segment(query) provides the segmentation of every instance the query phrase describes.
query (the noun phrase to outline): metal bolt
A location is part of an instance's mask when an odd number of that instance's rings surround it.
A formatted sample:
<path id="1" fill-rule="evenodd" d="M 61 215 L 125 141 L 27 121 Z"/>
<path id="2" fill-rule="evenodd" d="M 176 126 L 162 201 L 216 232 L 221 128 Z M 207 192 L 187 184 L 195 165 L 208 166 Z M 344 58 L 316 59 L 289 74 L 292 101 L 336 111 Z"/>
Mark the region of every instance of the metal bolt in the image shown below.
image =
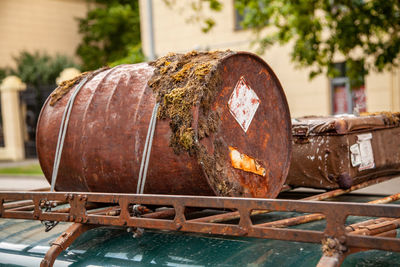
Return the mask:
<path id="1" fill-rule="evenodd" d="M 336 242 L 332 239 L 328 239 L 327 242 L 328 247 L 331 249 L 335 248 L 336 246 Z"/>
<path id="2" fill-rule="evenodd" d="M 339 250 L 343 252 L 347 251 L 349 249 L 345 246 L 341 245 L 339 245 Z"/>

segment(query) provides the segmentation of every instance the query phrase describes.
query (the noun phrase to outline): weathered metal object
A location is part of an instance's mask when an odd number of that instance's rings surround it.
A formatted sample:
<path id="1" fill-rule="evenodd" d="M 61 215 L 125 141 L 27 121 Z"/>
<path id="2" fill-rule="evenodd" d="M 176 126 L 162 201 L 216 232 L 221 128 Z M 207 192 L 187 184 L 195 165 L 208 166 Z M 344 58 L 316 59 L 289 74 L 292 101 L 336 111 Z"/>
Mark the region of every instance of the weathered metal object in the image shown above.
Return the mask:
<path id="1" fill-rule="evenodd" d="M 359 189 L 367 187 L 371 185 L 377 184 L 388 180 L 394 178 L 393 176 L 391 177 L 382 177 L 372 180 L 367 181 L 354 186 L 348 189 L 338 189 L 319 194 L 307 197 L 300 200 L 317 201 L 324 200 L 345 194 L 353 191 Z M 239 212 L 236 211 L 232 212 L 201 218 L 195 219 L 195 221 L 204 222 L 212 222 L 212 223 L 232 220 L 240 218 Z M 266 210 L 262 211 L 261 209 L 256 211 L 252 211 L 252 215 L 263 214 L 271 212 L 272 211 Z M 379 203 L 374 203 L 377 204 Z"/>
<path id="2" fill-rule="evenodd" d="M 400 251 L 400 240 L 396 236 L 397 230 L 400 226 L 399 205 L 380 205 L 400 199 L 400 193 L 372 201 L 367 204 L 327 202 L 316 202 L 311 200 L 322 200 L 340 195 L 366 186 L 385 181 L 394 177 L 383 177 L 353 186 L 346 190 L 339 189 L 306 198 L 300 201 L 292 200 L 274 200 L 243 198 L 226 198 L 187 196 L 173 196 L 94 193 L 5 192 L 0 192 L 0 217 L 7 218 L 61 221 L 81 223 L 85 228 L 73 226 L 57 239 L 46 255 L 42 264 L 50 266 L 59 253 L 64 249 L 83 231 L 95 225 L 106 225 L 123 226 L 134 229 L 149 228 L 238 236 L 244 236 L 316 243 L 322 242 L 323 254 L 318 266 L 339 266 L 345 257 L 349 254 L 370 249 L 378 249 L 394 251 Z M 252 216 L 275 211 L 313 213 L 308 215 L 311 220 L 304 220 L 303 216 L 266 223 L 249 218 Z M 286 228 L 287 226 L 301 224 L 316 220 L 315 216 L 326 221 L 325 231 L 315 231 Z M 376 217 L 381 218 L 358 222 L 350 225 L 346 225 L 346 218 L 350 215 Z M 238 211 L 215 215 L 211 215 L 207 212 L 197 212 L 202 209 L 206 210 L 215 209 L 230 209 Z M 68 203 L 64 206 L 58 206 L 53 210 L 46 210 L 43 203 Z M 144 205 L 148 205 L 158 209 L 153 212 Z M 229 224 L 220 222 L 230 220 Z M 285 228 L 275 228 L 281 226 Z"/>
<path id="3" fill-rule="evenodd" d="M 76 238 L 80 236 L 83 233 L 93 228 L 98 227 L 97 225 L 84 224 L 78 223 L 74 223 L 60 236 L 52 243 L 50 248 L 47 252 L 44 258 L 41 262 L 40 267 L 52 267 L 58 255 L 72 244 Z"/>
<path id="4" fill-rule="evenodd" d="M 268 227 L 286 227 L 291 226 L 298 225 L 314 221 L 325 219 L 325 216 L 322 214 L 317 213 L 313 214 L 309 214 L 301 216 L 270 222 L 262 224 L 263 226 Z M 399 200 L 400 198 L 400 193 L 398 193 L 393 195 L 376 200 L 368 202 L 370 204 L 383 204 L 388 203 Z"/>
<path id="5" fill-rule="evenodd" d="M 108 225 L 202 233 L 252 237 L 315 243 L 335 241 L 330 247 L 334 254 L 337 242 L 348 248 L 371 249 L 381 249 L 391 251 L 400 251 L 400 238 L 387 238 L 392 235 L 392 230 L 399 227 L 398 219 L 400 212 L 400 205 L 383 205 L 356 203 L 349 203 L 262 199 L 188 196 L 146 195 L 99 193 L 77 193 L 5 192 L 0 192 L 0 217 L 22 219 L 67 221 L 99 225 Z M 253 223 L 250 217 L 253 210 L 266 210 L 288 212 L 320 213 L 325 217 L 326 227 L 324 231 L 283 228 L 275 228 Z M 187 218 L 185 212 L 190 207 L 209 209 L 237 209 L 240 220 L 228 224 L 207 222 Z M 368 231 L 364 231 L 360 234 L 349 232 L 346 227 L 346 218 L 351 215 L 358 216 L 393 218 L 380 221 Z M 130 213 L 129 207 L 137 203 L 144 205 L 167 207 L 173 207 L 174 213 L 169 209 L 165 214 L 163 210 L 150 217 L 151 213 L 138 217 Z M 119 206 L 120 211 L 114 215 L 106 215 L 91 212 L 86 207 L 88 203 L 100 203 Z M 43 200 L 64 202 L 68 201 L 71 208 L 66 214 L 56 210 L 48 212 L 41 210 L 39 205 Z M 32 200 L 36 207 L 31 211 L 15 211 L 4 208 L 4 201 Z M 166 214 L 174 216 L 165 219 Z"/>
<path id="6" fill-rule="evenodd" d="M 170 125 L 174 119 L 158 119 L 156 126 L 144 193 L 162 194 L 209 195 L 258 197 L 274 198 L 278 195 L 284 183 L 289 167 L 291 152 L 291 127 L 289 111 L 284 93 L 278 79 L 268 65 L 256 55 L 243 52 L 231 53 L 216 59 L 214 69 L 208 73 L 205 81 L 216 80 L 214 98 L 210 100 L 207 107 L 202 104 L 196 104 L 188 111 L 192 119 L 190 134 L 194 133 L 193 140 L 202 151 L 202 157 L 195 151 L 190 153 L 183 151 L 177 155 L 169 145 L 172 132 Z M 99 192 L 132 193 L 136 192 L 139 170 L 148 126 L 156 98 L 148 83 L 154 74 L 155 67 L 143 63 L 132 65 L 123 65 L 93 73 L 76 97 L 69 123 L 56 185 L 56 191 L 76 191 Z M 75 85 L 51 107 L 49 98 L 45 103 L 38 122 L 37 141 L 38 157 L 46 178 L 50 181 L 61 118 L 67 102 L 77 85 Z M 239 168 L 232 166 L 229 147 L 233 147 L 243 154 L 253 159 L 254 166 Z M 204 123 L 209 121 L 212 112 L 216 128 L 200 135 Z M 184 75 L 186 69 L 182 68 L 178 75 Z M 236 94 L 244 96 L 242 100 L 235 98 Z M 206 161 L 207 158 L 218 159 L 214 161 Z M 163 104 L 164 99 L 159 99 Z"/>
<path id="7" fill-rule="evenodd" d="M 355 246 L 346 246 L 346 238 L 340 238 L 340 239 L 328 237 L 323 240 L 323 255 L 316 267 L 339 267 L 347 256 L 351 254 L 363 251 L 367 251 L 367 248 L 362 248 Z M 397 230 L 396 230 L 399 226 L 400 220 L 391 218 L 381 218 L 374 220 L 370 220 L 355 224 L 347 226 L 346 229 L 349 235 L 363 235 L 394 238 L 397 236 Z M 367 229 L 364 229 L 361 231 L 352 230 L 357 227 L 361 227 L 363 224 Z M 368 226 L 373 229 L 370 230 Z"/>
<path id="8" fill-rule="evenodd" d="M 336 117 L 305 117 L 293 121 L 293 149 L 292 160 L 287 181 L 288 185 L 296 187 L 309 187 L 329 189 L 341 188 L 346 189 L 353 185 L 378 177 L 400 173 L 400 144 L 399 140 L 400 130 L 399 113 L 383 113 L 359 117 L 350 116 Z"/>

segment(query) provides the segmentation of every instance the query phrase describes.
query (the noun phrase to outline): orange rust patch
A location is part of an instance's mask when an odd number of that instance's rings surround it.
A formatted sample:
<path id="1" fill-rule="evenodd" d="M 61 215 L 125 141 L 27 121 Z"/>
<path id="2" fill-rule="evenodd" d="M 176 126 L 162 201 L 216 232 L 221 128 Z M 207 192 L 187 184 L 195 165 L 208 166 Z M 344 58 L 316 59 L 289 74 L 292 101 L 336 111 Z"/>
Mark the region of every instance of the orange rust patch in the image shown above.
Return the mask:
<path id="1" fill-rule="evenodd" d="M 234 148 L 229 146 L 230 152 L 231 163 L 234 168 L 253 173 L 257 174 L 261 176 L 265 176 L 266 175 L 266 171 L 255 159 L 248 156 L 239 152 L 238 150 Z"/>

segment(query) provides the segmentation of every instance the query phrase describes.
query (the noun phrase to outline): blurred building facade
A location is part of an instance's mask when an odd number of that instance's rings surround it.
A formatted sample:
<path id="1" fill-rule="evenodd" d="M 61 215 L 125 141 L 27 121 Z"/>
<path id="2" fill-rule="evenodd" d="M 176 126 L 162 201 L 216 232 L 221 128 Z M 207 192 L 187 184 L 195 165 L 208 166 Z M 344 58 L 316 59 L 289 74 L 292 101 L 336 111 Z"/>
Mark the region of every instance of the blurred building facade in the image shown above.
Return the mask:
<path id="1" fill-rule="evenodd" d="M 364 78 L 365 84 L 353 92 L 348 88 L 344 72 L 342 79 L 331 80 L 321 75 L 310 81 L 307 69 L 297 69 L 290 59 L 291 45 L 280 46 L 276 45 L 265 51 L 262 57 L 272 68 L 280 80 L 286 94 L 291 112 L 293 117 L 308 115 L 326 115 L 351 111 L 357 103 L 361 111 L 365 110 L 369 112 L 382 111 L 400 111 L 400 73 L 398 69 L 391 72 L 373 73 Z M 173 1 L 173 5 L 169 6 L 162 0 L 140 0 L 140 10 L 142 34 L 142 43 L 144 51 L 147 56 L 153 53 L 157 56 L 161 56 L 171 52 L 178 52 L 182 53 L 194 50 L 220 50 L 229 49 L 237 51 L 250 51 L 255 52 L 256 48 L 251 44 L 254 39 L 254 31 L 241 29 L 239 22 L 240 18 L 235 9 L 233 0 L 221 0 L 223 7 L 222 12 L 215 12 L 207 10 L 203 10 L 205 16 L 211 16 L 217 24 L 207 33 L 202 32 L 200 23 L 189 22 L 190 18 L 194 13 L 186 1 Z M 148 22 L 152 16 L 152 23 Z M 151 31 L 149 26 L 153 26 Z"/>
<path id="2" fill-rule="evenodd" d="M 0 67 L 12 66 L 13 62 L 12 58 L 17 55 L 23 50 L 30 52 L 38 50 L 47 52 L 51 54 L 61 53 L 76 58 L 75 52 L 81 38 L 78 32 L 78 23 L 75 19 L 85 17 L 90 5 L 86 0 L 0 0 Z"/>
<path id="3" fill-rule="evenodd" d="M 77 18 L 83 18 L 92 5 L 85 0 L 0 0 L 0 68 L 7 67 L 15 67 L 13 58 L 23 51 L 32 53 L 36 51 L 45 52 L 51 55 L 62 54 L 77 59 L 75 52 L 81 40 Z M 17 76 L 9 76 L 0 84 L 1 106 L 0 127 L 0 160 L 11 160 L 16 161 L 35 154 L 34 138 L 30 138 L 28 121 L 30 117 L 27 113 L 27 103 L 22 94 L 26 87 Z M 20 101 L 21 97 L 25 101 Z"/>
<path id="4" fill-rule="evenodd" d="M 366 77 L 364 87 L 357 91 L 357 95 L 352 96 L 346 86 L 345 71 L 342 78 L 333 81 L 321 75 L 310 82 L 307 69 L 296 69 L 290 59 L 291 45 L 284 46 L 274 46 L 266 51 L 262 56 L 272 68 L 281 82 L 286 94 L 291 112 L 293 117 L 308 115 L 327 115 L 353 109 L 350 98 L 354 98 L 370 112 L 381 111 L 400 111 L 400 73 L 399 69 L 389 72 L 379 73 L 372 73 Z M 194 50 L 218 50 L 229 49 L 239 51 L 256 51 L 251 42 L 255 39 L 253 31 L 240 29 L 239 18 L 234 8 L 233 0 L 222 0 L 224 7 L 221 12 L 213 12 L 204 10 L 205 16 L 212 16 L 216 22 L 216 26 L 208 33 L 203 33 L 199 23 L 191 23 L 187 21 L 193 14 L 187 1 L 175 1 L 172 7 L 168 6 L 164 0 L 139 0 L 140 8 L 142 40 L 143 50 L 148 57 L 165 55 L 169 52 L 178 52 L 182 53 Z M 38 51 L 45 51 L 51 54 L 61 53 L 76 58 L 75 52 L 81 38 L 78 32 L 78 23 L 76 19 L 84 17 L 93 4 L 85 0 L 0 0 L 0 67 L 13 66 L 13 57 L 23 50 L 30 52 Z M 2 97 L 2 127 L 1 132 L 10 136 L 6 142 L 9 148 L 4 148 L 0 144 L 0 159 L 7 159 L 18 160 L 24 157 L 23 146 L 21 140 L 26 134 L 26 129 L 22 125 L 25 118 L 23 108 L 19 116 L 16 112 L 5 112 L 4 108 L 10 105 L 12 101 L 19 104 L 17 95 L 23 88 L 14 78 L 0 88 L 0 93 L 7 96 Z M 10 126 L 4 125 L 7 120 Z M 16 132 L 23 131 L 22 135 Z"/>

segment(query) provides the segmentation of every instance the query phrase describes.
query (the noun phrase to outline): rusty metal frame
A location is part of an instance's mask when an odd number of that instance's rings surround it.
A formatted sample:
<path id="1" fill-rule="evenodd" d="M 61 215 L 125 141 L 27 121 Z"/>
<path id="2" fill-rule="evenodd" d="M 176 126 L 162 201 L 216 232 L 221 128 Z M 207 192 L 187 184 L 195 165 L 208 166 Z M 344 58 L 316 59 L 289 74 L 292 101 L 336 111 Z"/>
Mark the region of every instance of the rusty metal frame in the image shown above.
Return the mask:
<path id="1" fill-rule="evenodd" d="M 0 217 L 5 218 L 73 222 L 88 225 L 108 225 L 190 232 L 236 236 L 243 236 L 302 242 L 323 243 L 324 255 L 320 262 L 320 266 L 328 264 L 332 266 L 338 266 L 351 249 L 380 249 L 400 252 L 400 238 L 387 237 L 400 223 L 400 205 L 385 205 L 313 201 L 218 197 L 150 195 L 99 193 L 33 192 L 0 192 Z M 318 213 L 325 216 L 326 226 L 324 231 L 269 227 L 261 224 L 252 224 L 251 215 L 254 210 L 259 211 L 272 211 Z M 365 231 L 358 234 L 356 230 L 350 233 L 345 224 L 348 215 L 393 218 L 384 220 L 384 224 L 390 221 L 392 226 L 376 235 L 365 235 Z M 238 223 L 209 222 L 206 217 L 202 220 L 186 218 L 185 211 L 192 208 L 207 208 L 236 210 L 239 216 Z M 152 213 L 139 217 L 132 215 L 131 206 L 135 204 L 166 207 L 170 207 L 169 209 Z M 46 212 L 42 207 L 47 202 L 69 203 L 70 207 Z M 89 207 L 95 203 L 104 203 L 107 207 L 93 210 Z M 83 229 L 78 226 L 78 236 Z M 31 199 L 32 203 L 26 202 Z M 21 203 L 19 207 L 16 203 Z M 72 234 L 77 235 L 72 230 Z M 28 204 L 29 208 L 25 208 Z"/>
<path id="2" fill-rule="evenodd" d="M 325 202 L 319 201 L 335 197 L 391 179 L 393 175 L 364 182 L 347 189 L 338 189 L 319 194 L 299 200 L 287 200 L 185 196 L 146 195 L 101 193 L 39 192 L 0 192 L 0 218 L 29 219 L 33 220 L 74 222 L 52 245 L 42 261 L 41 266 L 52 266 L 57 256 L 71 244 L 82 233 L 92 228 L 104 225 L 123 226 L 131 229 L 146 228 L 237 236 L 244 236 L 313 243 L 322 243 L 323 256 L 317 266 L 339 266 L 348 254 L 371 249 L 389 250 L 400 252 L 400 238 L 396 238 L 397 233 L 396 229 L 400 227 L 400 205 L 375 205 L 389 203 L 400 199 L 400 193 L 363 204 L 351 203 Z M 306 215 L 264 223 L 252 224 L 251 215 L 264 214 L 273 211 L 312 213 Z M 291 226 L 326 219 L 325 231 L 315 231 L 287 228 Z M 221 214 L 190 218 L 191 212 L 200 208 L 226 210 Z M 381 217 L 345 226 L 346 219 L 349 215 L 377 217 Z M 165 208 L 152 212 L 143 205 L 151 205 Z M 64 205 L 50 210 L 48 206 Z"/>
<path id="3" fill-rule="evenodd" d="M 73 243 L 77 237 L 78 237 L 83 233 L 93 228 L 97 227 L 97 225 L 74 223 L 53 242 L 51 244 L 50 248 L 41 262 L 40 267 L 48 267 L 53 265 L 58 255 Z"/>

